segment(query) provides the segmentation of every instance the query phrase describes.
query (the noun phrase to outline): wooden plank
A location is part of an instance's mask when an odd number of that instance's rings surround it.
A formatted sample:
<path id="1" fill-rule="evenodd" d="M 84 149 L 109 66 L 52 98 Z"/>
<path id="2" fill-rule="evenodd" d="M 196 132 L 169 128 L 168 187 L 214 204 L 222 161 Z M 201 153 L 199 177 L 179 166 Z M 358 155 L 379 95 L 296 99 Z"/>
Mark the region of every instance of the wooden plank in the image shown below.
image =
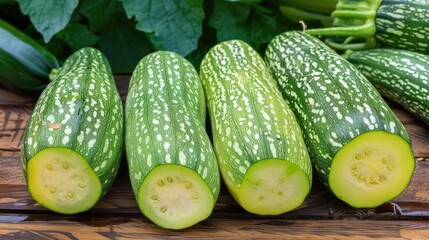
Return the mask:
<path id="1" fill-rule="evenodd" d="M 7 239 L 128 239 L 171 239 L 181 238 L 204 239 L 218 239 L 222 238 L 235 239 L 355 239 L 426 239 L 429 234 L 429 222 L 425 221 L 371 221 L 315 220 L 311 221 L 305 220 L 275 220 L 230 219 L 210 218 L 187 229 L 178 231 L 161 229 L 143 217 L 82 216 L 63 217 L 54 215 L 32 214 L 34 215 L 20 215 L 8 216 L 14 219 L 15 223 L 1 223 L 2 216 L 0 216 L 0 239 Z"/>

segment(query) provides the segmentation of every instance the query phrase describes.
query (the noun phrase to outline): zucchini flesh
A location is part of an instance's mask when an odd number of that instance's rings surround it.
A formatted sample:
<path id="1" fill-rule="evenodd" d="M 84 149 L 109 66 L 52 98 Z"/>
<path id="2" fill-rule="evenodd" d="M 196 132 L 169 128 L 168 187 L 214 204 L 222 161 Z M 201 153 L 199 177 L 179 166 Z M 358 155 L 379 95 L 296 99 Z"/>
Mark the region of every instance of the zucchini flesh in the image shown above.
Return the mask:
<path id="1" fill-rule="evenodd" d="M 138 199 L 140 210 L 154 222 L 165 228 L 180 229 L 191 226 L 199 222 L 208 217 L 211 213 L 215 204 L 215 199 L 211 190 L 198 173 L 194 170 L 185 166 L 169 164 L 164 164 L 158 166 L 149 172 L 138 191 Z"/>
<path id="2" fill-rule="evenodd" d="M 407 187 L 414 168 L 413 156 L 412 152 L 409 149 L 409 144 L 399 136 L 385 131 L 368 131 L 356 137 L 346 144 L 337 152 L 332 161 L 329 179 L 329 185 L 332 190 L 338 197 L 352 206 L 359 207 L 373 207 L 378 206 L 389 200 L 394 198 Z M 395 186 L 393 188 L 388 186 Z"/>
<path id="3" fill-rule="evenodd" d="M 86 160 L 78 153 L 68 148 L 46 148 L 35 155 L 28 163 L 28 188 L 31 195 L 42 205 L 56 212 L 67 214 L 71 214 L 88 210 L 95 204 L 100 197 L 102 192 L 101 183 L 96 174 Z"/>
<path id="4" fill-rule="evenodd" d="M 427 124 L 429 124 L 429 98 L 427 97 L 429 93 L 429 56 L 414 52 L 403 50 L 382 48 L 384 49 L 375 49 L 351 52 L 345 54 L 347 60 L 353 64 L 376 88 L 383 96 L 399 104 L 411 113 L 419 118 Z"/>
<path id="5" fill-rule="evenodd" d="M 309 191 L 306 184 L 309 184 L 308 176 L 300 169 L 298 165 L 281 159 L 264 159 L 256 162 L 251 165 L 244 176 L 240 187 L 237 194 L 238 202 L 248 211 L 254 213 L 266 215 L 274 215 L 287 212 L 302 204 Z"/>
<path id="6" fill-rule="evenodd" d="M 291 107 L 298 119 L 315 169 L 321 182 L 339 198 L 354 207 L 375 207 L 397 196 L 406 189 L 411 179 L 415 166 L 415 162 L 409 137 L 404 127 L 368 80 L 350 63 L 333 51 L 319 40 L 303 32 L 291 31 L 278 35 L 269 45 L 265 55 L 268 66 L 284 97 Z M 361 165 L 354 166 L 356 156 L 368 152 L 372 155 L 367 160 L 361 161 Z M 382 163 L 384 158 L 389 159 L 389 164 Z"/>
<path id="7" fill-rule="evenodd" d="M 50 210 L 66 214 L 74 214 L 91 208 L 105 194 L 112 184 L 118 170 L 122 154 L 123 134 L 123 115 L 122 104 L 107 60 L 98 50 L 91 48 L 83 48 L 70 56 L 58 71 L 53 80 L 43 91 L 38 100 L 26 129 L 22 142 L 22 164 L 28 187 L 29 192 L 36 201 Z M 71 186 L 75 186 L 74 192 Z"/>
<path id="8" fill-rule="evenodd" d="M 333 48 L 341 50 L 354 49 L 366 49 L 376 47 L 376 41 L 381 44 L 393 48 L 398 48 L 421 53 L 429 54 L 429 23 L 427 20 L 429 17 L 429 0 L 345 0 L 339 0 L 335 11 L 331 12 L 334 19 L 333 27 L 329 28 L 309 29 L 305 31 L 312 35 L 321 36 L 340 37 L 338 38 L 327 38 L 327 44 Z"/>
<path id="9" fill-rule="evenodd" d="M 204 98 L 204 94 L 198 74 L 193 66 L 187 60 L 175 53 L 159 51 L 143 57 L 132 74 L 125 110 L 126 136 L 126 152 L 131 183 L 138 204 L 143 214 L 160 227 L 171 229 L 182 229 L 193 225 L 207 218 L 212 212 L 220 190 L 220 176 L 215 154 L 209 138 L 205 129 L 206 109 Z"/>
<path id="10" fill-rule="evenodd" d="M 211 49 L 204 58 L 200 67 L 200 74 L 206 96 L 213 136 L 214 147 L 222 177 L 231 194 L 240 205 L 249 212 L 261 215 L 277 215 L 294 209 L 302 203 L 310 190 L 312 181 L 311 163 L 303 140 L 301 131 L 295 117 L 283 99 L 268 71 L 261 57 L 245 42 L 232 40 L 220 43 Z"/>

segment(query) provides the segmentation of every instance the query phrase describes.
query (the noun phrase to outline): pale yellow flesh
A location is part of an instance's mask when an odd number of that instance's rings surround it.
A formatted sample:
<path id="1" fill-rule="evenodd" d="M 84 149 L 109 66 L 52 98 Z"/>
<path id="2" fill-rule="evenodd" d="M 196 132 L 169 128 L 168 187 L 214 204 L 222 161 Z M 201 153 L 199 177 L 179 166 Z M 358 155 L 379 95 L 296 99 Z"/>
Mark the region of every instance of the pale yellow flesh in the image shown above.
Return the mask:
<path id="1" fill-rule="evenodd" d="M 100 197 L 102 190 L 101 184 L 97 176 L 86 160 L 79 154 L 72 150 L 67 148 L 48 148 L 41 151 L 28 161 L 27 170 L 27 179 L 29 192 L 36 201 L 43 206 L 53 211 L 65 214 L 73 214 L 85 211 L 94 206 Z"/>
<path id="2" fill-rule="evenodd" d="M 155 168 L 147 175 L 139 189 L 138 194 L 138 204 L 143 214 L 160 227 L 171 229 L 182 229 L 193 225 L 209 217 L 214 207 L 215 201 L 213 195 L 208 186 L 200 175 L 195 171 L 182 165 L 160 165 Z"/>
<path id="3" fill-rule="evenodd" d="M 331 189 L 336 196 L 353 207 L 362 208 L 376 207 L 396 197 L 406 189 L 412 176 L 415 166 L 414 156 L 408 143 L 400 136 L 382 131 L 375 131 L 362 134 L 355 138 L 342 148 L 335 156 L 332 163 L 329 178 L 329 184 Z"/>
<path id="4" fill-rule="evenodd" d="M 311 185 L 309 178 L 297 165 L 286 160 L 274 159 L 264 159 L 258 161 L 250 166 L 245 175 L 237 194 L 238 201 L 243 208 L 249 212 L 261 215 L 278 215 L 292 210 L 301 205 L 310 191 Z"/>

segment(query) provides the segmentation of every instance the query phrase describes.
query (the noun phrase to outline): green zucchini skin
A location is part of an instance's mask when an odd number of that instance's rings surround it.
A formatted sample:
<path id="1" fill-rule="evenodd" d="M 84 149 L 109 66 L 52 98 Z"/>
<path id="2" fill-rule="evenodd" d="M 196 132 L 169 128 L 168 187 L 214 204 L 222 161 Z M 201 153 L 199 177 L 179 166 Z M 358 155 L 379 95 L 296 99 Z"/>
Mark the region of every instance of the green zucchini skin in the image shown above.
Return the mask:
<path id="1" fill-rule="evenodd" d="M 0 71 L 0 83 L 11 90 L 21 93 L 35 93 L 39 94 L 49 82 L 49 75 L 52 70 L 59 67 L 59 63 L 54 55 L 40 45 L 34 40 L 8 23 L 0 19 L 0 67 L 3 71 Z"/>
<path id="2" fill-rule="evenodd" d="M 139 204 L 142 200 L 140 194 L 144 189 L 139 190 L 149 174 L 158 167 L 162 165 L 170 165 L 179 168 L 183 166 L 191 170 L 201 176 L 202 185 L 207 185 L 213 199 L 213 208 L 219 194 L 220 186 L 220 176 L 215 154 L 208 135 L 205 129 L 206 119 L 206 109 L 204 93 L 196 70 L 188 61 L 176 53 L 164 51 L 158 51 L 144 57 L 137 66 L 132 75 L 125 108 L 125 130 L 126 154 L 129 168 L 129 172 L 132 188 Z M 157 221 L 155 214 L 146 215 L 161 227 L 179 229 L 189 226 L 181 220 L 170 222 L 169 216 Z M 140 206 L 145 215 L 145 206 Z M 177 173 L 171 172 L 172 179 Z M 187 179 L 192 182 L 196 179 Z"/>
<path id="3" fill-rule="evenodd" d="M 375 18 L 375 23 L 376 29 L 375 38 L 381 43 L 391 48 L 397 48 L 420 53 L 429 54 L 429 0 L 383 0 L 377 11 Z"/>
<path id="4" fill-rule="evenodd" d="M 383 48 L 350 52 L 346 54 L 346 59 L 354 65 L 375 87 L 379 91 L 381 95 L 399 104 L 426 123 L 429 124 L 429 56 L 405 50 Z"/>
<path id="5" fill-rule="evenodd" d="M 111 186 L 118 170 L 122 154 L 123 136 L 123 114 L 122 103 L 117 90 L 110 67 L 107 60 L 101 52 L 92 48 L 83 48 L 70 56 L 58 71 L 53 80 L 42 92 L 36 104 L 24 134 L 21 151 L 24 174 L 27 178 L 27 164 L 36 154 L 45 149 L 52 148 L 67 148 L 73 150 L 82 156 L 87 161 L 98 177 L 102 186 L 101 197 Z"/>
<path id="6" fill-rule="evenodd" d="M 240 186 L 244 185 L 243 181 L 249 169 L 257 162 L 268 159 L 276 159 L 296 164 L 307 178 L 311 187 L 312 173 L 311 163 L 303 140 L 301 131 L 294 115 L 283 99 L 259 54 L 243 41 L 237 40 L 232 40 L 218 44 L 207 53 L 200 66 L 200 75 L 206 96 L 210 119 L 214 146 L 222 177 L 232 196 L 240 203 Z M 253 213 L 264 215 L 264 211 L 258 210 Z"/>
<path id="7" fill-rule="evenodd" d="M 279 88 L 287 102 L 294 112 L 303 131 L 305 140 L 315 169 L 320 180 L 330 190 L 329 176 L 331 169 L 331 165 L 336 154 L 353 139 L 367 132 L 379 131 L 391 133 L 403 139 L 409 146 L 407 151 L 411 152 L 411 142 L 407 132 L 404 127 L 374 87 L 353 65 L 337 54 L 325 44 L 316 38 L 303 32 L 295 31 L 289 31 L 275 37 L 269 45 L 265 54 L 266 61 L 274 78 L 277 82 Z M 408 163 L 412 168 L 409 172 L 413 172 L 415 164 L 413 157 Z M 410 175 L 403 181 L 410 181 Z"/>

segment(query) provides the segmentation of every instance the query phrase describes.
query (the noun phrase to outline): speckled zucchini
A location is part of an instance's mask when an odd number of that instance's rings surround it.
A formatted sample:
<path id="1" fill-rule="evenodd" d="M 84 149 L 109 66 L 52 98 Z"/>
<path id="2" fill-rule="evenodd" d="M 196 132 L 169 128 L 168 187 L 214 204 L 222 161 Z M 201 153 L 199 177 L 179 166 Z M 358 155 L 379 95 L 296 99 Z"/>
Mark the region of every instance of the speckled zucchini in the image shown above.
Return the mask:
<path id="1" fill-rule="evenodd" d="M 376 41 L 381 44 L 393 48 L 398 48 L 428 54 L 429 50 L 429 0 L 339 0 L 337 4 L 336 10 L 331 13 L 334 20 L 333 27 L 329 28 L 309 29 L 305 32 L 317 36 L 323 36 L 344 37 L 339 39 L 329 38 L 326 42 L 332 47 L 338 49 L 360 49 L 374 47 Z"/>
<path id="2" fill-rule="evenodd" d="M 373 49 L 371 50 L 348 52 L 345 58 L 352 63 L 357 68 L 358 68 L 383 96 L 399 104 L 429 125 L 429 56 L 404 50 L 394 49 Z"/>
<path id="3" fill-rule="evenodd" d="M 115 177 L 120 163 L 123 140 L 123 112 L 121 100 L 118 93 L 109 64 L 104 56 L 98 50 L 90 48 L 84 48 L 72 54 L 58 71 L 53 80 L 45 89 L 38 100 L 25 132 L 22 143 L 22 164 L 28 187 L 28 191 L 37 202 L 48 209 L 65 214 L 72 214 L 88 210 L 103 196 L 110 187 Z"/>
<path id="4" fill-rule="evenodd" d="M 246 211 L 261 215 L 277 215 L 294 209 L 302 203 L 308 194 L 312 183 L 312 176 L 311 163 L 303 140 L 301 131 L 294 115 L 283 99 L 261 57 L 247 44 L 241 41 L 234 40 L 220 43 L 211 49 L 203 59 L 200 69 L 200 75 L 206 95 L 213 136 L 214 147 L 223 180 L 234 198 Z"/>
<path id="5" fill-rule="evenodd" d="M 126 129 L 125 140 L 130 179 L 137 202 L 143 214 L 160 227 L 172 229 L 182 229 L 193 225 L 207 218 L 211 213 L 217 200 L 220 188 L 220 177 L 215 155 L 209 138 L 205 129 L 206 109 L 204 98 L 204 94 L 198 74 L 195 69 L 187 60 L 175 53 L 159 51 L 142 58 L 132 75 L 125 109 Z"/>
<path id="6" fill-rule="evenodd" d="M 350 63 L 333 51 L 319 40 L 303 32 L 291 31 L 279 35 L 272 40 L 266 51 L 266 61 L 275 80 L 284 97 L 294 112 L 300 124 L 315 169 L 322 183 L 340 199 L 354 207 L 376 207 L 394 198 L 406 189 L 412 177 L 415 166 L 415 162 L 409 137 L 404 127 L 369 81 Z"/>

